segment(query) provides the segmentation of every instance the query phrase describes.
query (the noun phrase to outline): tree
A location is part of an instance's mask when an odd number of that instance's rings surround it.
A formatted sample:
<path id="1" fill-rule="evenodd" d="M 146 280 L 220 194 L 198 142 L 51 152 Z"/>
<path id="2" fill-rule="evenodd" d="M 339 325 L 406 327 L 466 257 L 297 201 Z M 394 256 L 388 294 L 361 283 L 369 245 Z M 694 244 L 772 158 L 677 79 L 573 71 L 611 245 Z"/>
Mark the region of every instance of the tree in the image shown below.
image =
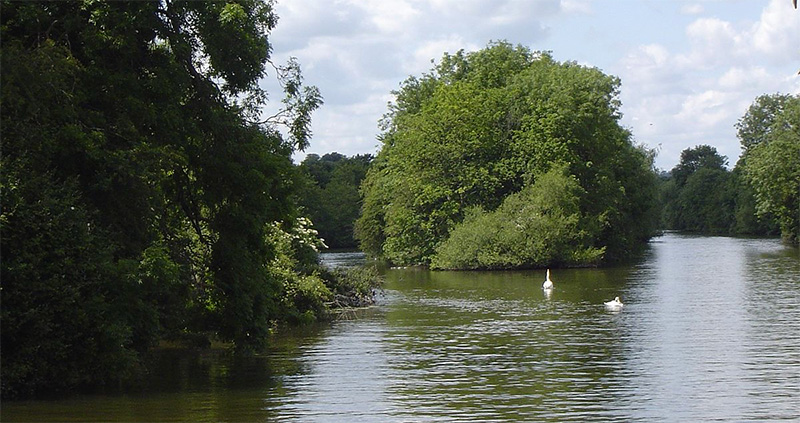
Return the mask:
<path id="1" fill-rule="evenodd" d="M 671 172 L 672 176 L 675 180 L 677 185 L 681 187 L 687 183 L 689 177 L 700 169 L 709 169 L 724 170 L 727 163 L 727 157 L 718 154 L 716 148 L 706 145 L 701 145 L 693 148 L 686 149 L 682 151 L 680 161 Z"/>
<path id="2" fill-rule="evenodd" d="M 580 196 L 585 194 L 574 176 L 565 175 L 566 168 L 555 168 L 518 193 L 508 195 L 496 210 L 487 213 L 478 208 L 468 213 L 464 221 L 456 226 L 446 240 L 439 244 L 431 266 L 440 269 L 497 269 L 559 265 L 563 266 L 592 264 L 597 262 L 604 252 L 603 248 L 589 247 L 576 250 L 575 245 L 586 245 L 587 233 L 581 229 L 582 216 L 579 206 Z"/>
<path id="3" fill-rule="evenodd" d="M 780 229 L 774 218 L 770 213 L 766 213 L 759 216 L 756 205 L 755 191 L 745 175 L 741 165 L 737 164 L 732 173 L 732 183 L 734 194 L 735 209 L 734 211 L 735 225 L 733 231 L 735 234 L 758 235 L 780 235 Z"/>
<path id="4" fill-rule="evenodd" d="M 730 172 L 725 167 L 728 158 L 719 154 L 715 148 L 707 145 L 702 145 L 686 149 L 681 154 L 681 161 L 670 171 L 670 180 L 662 185 L 662 219 L 667 228 L 671 229 L 710 233 L 729 233 L 734 225 L 734 195 Z"/>
<path id="5" fill-rule="evenodd" d="M 748 142 L 743 137 L 742 142 L 746 149 L 741 161 L 744 172 L 755 193 L 756 209 L 759 215 L 772 214 L 777 220 L 781 230 L 782 237 L 788 241 L 796 244 L 800 239 L 800 96 L 787 97 L 776 95 L 770 98 L 781 98 L 781 108 L 772 115 L 771 121 L 761 122 L 757 127 L 763 135 L 759 142 L 744 144 Z M 771 103 L 759 97 L 741 121 L 745 134 L 757 132 L 750 127 L 751 122 L 747 117 L 754 115 L 759 108 L 770 108 Z"/>
<path id="6" fill-rule="evenodd" d="M 726 234 L 730 233 L 733 223 L 734 198 L 732 190 L 730 172 L 724 169 L 709 167 L 701 167 L 689 177 L 680 191 L 678 202 L 681 211 L 679 220 L 681 225 L 680 229 L 697 232 L 720 234 Z"/>
<path id="7" fill-rule="evenodd" d="M 2 343 L 3 396 L 117 380 L 134 366 L 137 354 L 163 336 L 178 336 L 192 330 L 210 330 L 244 350 L 262 345 L 273 320 L 279 317 L 284 280 L 267 266 L 277 256 L 272 223 L 281 221 L 290 230 L 297 217 L 291 199 L 292 152 L 308 145 L 310 115 L 321 102 L 317 89 L 303 86 L 297 62 L 275 68 L 286 90 L 283 111 L 268 119 L 259 117 L 267 96 L 257 83 L 270 69 L 268 35 L 278 20 L 271 1 L 211 2 L 163 2 L 2 2 L 2 156 L 3 320 Z M 288 137 L 280 136 L 280 124 L 287 125 Z M 87 336 L 82 346 L 76 336 Z"/>
<path id="8" fill-rule="evenodd" d="M 299 202 L 313 222 L 320 235 L 330 248 L 353 248 L 357 246 L 354 236 L 354 225 L 361 207 L 359 187 L 366 174 L 373 156 L 367 154 L 349 157 L 333 152 L 320 156 L 313 154 L 308 155 L 299 166 L 302 175 L 305 175 L 298 193 Z"/>
<path id="9" fill-rule="evenodd" d="M 771 135 L 771 130 L 776 119 L 793 99 L 790 95 L 777 93 L 772 95 L 762 95 L 756 98 L 744 115 L 736 124 L 737 134 L 738 135 L 745 157 L 751 148 L 756 146 L 768 139 Z"/>
<path id="10" fill-rule="evenodd" d="M 445 54 L 439 65 L 420 78 L 411 77 L 403 83 L 383 122 L 382 147 L 362 186 L 364 205 L 356 230 L 364 251 L 399 264 L 429 264 L 437 255 L 437 245 L 447 240 L 469 211 L 477 207 L 491 213 L 510 195 L 520 192 L 550 170 L 565 165 L 582 189 L 579 201 L 581 219 L 579 227 L 588 234 L 574 250 L 603 249 L 607 261 L 630 256 L 642 240 L 652 235 L 654 224 L 655 175 L 652 170 L 652 154 L 631 144 L 630 133 L 619 125 L 618 79 L 573 63 L 558 63 L 548 54 L 498 41 L 475 53 Z"/>

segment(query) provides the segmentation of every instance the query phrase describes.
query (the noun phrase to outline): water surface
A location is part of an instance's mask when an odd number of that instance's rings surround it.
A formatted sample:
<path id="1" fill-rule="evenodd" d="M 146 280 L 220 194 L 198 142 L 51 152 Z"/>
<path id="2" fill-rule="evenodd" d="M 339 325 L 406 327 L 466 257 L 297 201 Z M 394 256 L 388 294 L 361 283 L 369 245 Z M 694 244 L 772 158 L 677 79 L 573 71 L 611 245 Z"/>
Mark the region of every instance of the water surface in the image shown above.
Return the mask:
<path id="1" fill-rule="evenodd" d="M 491 272 L 433 272 L 416 268 L 388 270 L 386 288 L 378 305 L 348 319 L 275 336 L 269 351 L 258 357 L 236 358 L 223 351 L 161 352 L 147 389 L 125 395 L 83 396 L 54 401 L 5 402 L 2 407 L 2 421 L 247 421 L 360 422 L 549 421 L 800 421 L 800 253 L 776 240 L 667 235 L 653 240 L 639 262 L 617 268 L 552 270 L 556 288 L 548 295 L 540 289 L 545 271 Z M 602 303 L 619 295 L 626 306 L 621 312 L 607 311 Z"/>

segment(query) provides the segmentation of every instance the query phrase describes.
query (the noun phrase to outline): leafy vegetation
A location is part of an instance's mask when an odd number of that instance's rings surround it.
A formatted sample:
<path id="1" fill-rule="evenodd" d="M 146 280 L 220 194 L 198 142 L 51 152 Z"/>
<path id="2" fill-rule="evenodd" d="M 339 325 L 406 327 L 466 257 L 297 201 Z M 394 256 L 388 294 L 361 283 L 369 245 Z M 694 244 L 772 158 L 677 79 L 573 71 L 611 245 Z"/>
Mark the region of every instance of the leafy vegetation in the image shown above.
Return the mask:
<path id="1" fill-rule="evenodd" d="M 313 222 L 328 247 L 333 248 L 354 248 L 358 246 L 354 236 L 354 225 L 360 211 L 361 203 L 359 187 L 366 174 L 372 160 L 372 155 L 359 155 L 347 157 L 338 153 L 328 153 L 321 157 L 315 154 L 308 154 L 299 167 L 301 174 L 298 192 L 298 201 L 304 212 Z"/>
<path id="2" fill-rule="evenodd" d="M 740 162 L 745 178 L 753 188 L 756 212 L 760 216 L 774 216 L 778 223 L 782 237 L 786 240 L 795 244 L 800 243 L 800 96 L 776 95 L 762 96 L 756 99 L 738 125 L 740 139 L 744 150 Z"/>
<path id="3" fill-rule="evenodd" d="M 298 213 L 291 190 L 298 176 L 290 155 L 308 145 L 310 114 L 322 103 L 317 88 L 304 86 L 297 62 L 275 67 L 269 61 L 269 33 L 277 21 L 272 2 L 2 2 L 2 44 L 2 215 L 2 395 L 10 397 L 120 382 L 138 369 L 140 354 L 163 339 L 204 341 L 211 337 L 234 343 L 241 352 L 260 348 L 276 322 L 309 320 L 325 312 L 345 280 L 331 279 L 316 264 L 317 234 Z M 286 90 L 281 112 L 266 120 L 260 117 L 267 98 L 258 81 L 274 69 Z"/>
<path id="4" fill-rule="evenodd" d="M 680 162 L 661 184 L 662 222 L 664 228 L 718 234 L 780 235 L 789 242 L 797 244 L 800 216 L 800 129 L 800 97 L 779 94 L 759 96 L 737 124 L 738 134 L 744 152 L 732 172 L 726 169 L 727 159 L 710 146 L 703 145 L 683 151 Z"/>
<path id="5" fill-rule="evenodd" d="M 587 264 L 626 258 L 654 232 L 656 185 L 651 153 L 633 145 L 630 133 L 619 125 L 618 80 L 592 68 L 554 61 L 550 55 L 498 41 L 475 53 L 445 54 L 439 65 L 421 77 L 411 77 L 403 83 L 384 121 L 383 145 L 362 186 L 364 206 L 355 231 L 364 251 L 397 264 L 430 264 L 450 268 L 500 268 L 566 264 Z M 548 230 L 523 243 L 523 235 L 505 222 L 511 214 L 531 210 L 524 234 L 531 235 L 539 229 Z"/>
<path id="6" fill-rule="evenodd" d="M 586 240 L 590 235 L 579 227 L 584 219 L 579 208 L 580 196 L 584 193 L 574 176 L 565 175 L 565 168 L 556 168 L 541 176 L 535 184 L 526 186 L 522 191 L 508 196 L 496 210 L 489 212 L 474 207 L 461 224 L 456 225 L 449 237 L 439 245 L 431 265 L 433 268 L 452 269 L 503 269 L 530 266 L 560 265 L 565 266 L 597 263 L 604 252 L 603 248 L 576 249 L 574 245 L 586 245 Z"/>
<path id="7" fill-rule="evenodd" d="M 681 230 L 720 234 L 727 234 L 733 229 L 734 219 L 734 187 L 732 174 L 726 169 L 727 159 L 719 154 L 715 148 L 704 145 L 682 151 L 680 163 L 673 168 L 668 179 L 662 186 L 663 216 L 663 224 L 666 229 Z"/>

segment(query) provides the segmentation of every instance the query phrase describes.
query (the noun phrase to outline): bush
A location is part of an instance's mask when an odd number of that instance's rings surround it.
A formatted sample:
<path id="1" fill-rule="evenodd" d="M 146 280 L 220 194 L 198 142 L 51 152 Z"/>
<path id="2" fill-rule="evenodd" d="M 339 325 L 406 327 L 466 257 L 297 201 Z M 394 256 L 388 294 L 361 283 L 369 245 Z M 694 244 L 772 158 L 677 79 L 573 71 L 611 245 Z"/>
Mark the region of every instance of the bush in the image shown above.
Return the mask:
<path id="1" fill-rule="evenodd" d="M 334 300 L 329 306 L 333 308 L 352 307 L 361 307 L 370 305 L 374 303 L 375 295 L 375 291 L 380 288 L 382 281 L 376 268 L 371 266 L 364 266 L 344 269 L 337 269 L 331 272 L 329 280 L 329 287 L 334 293 Z"/>
<path id="2" fill-rule="evenodd" d="M 455 227 L 450 237 L 438 246 L 431 267 L 437 269 L 499 269 L 535 267 L 557 264 L 564 265 L 583 265 L 594 264 L 602 258 L 604 249 L 591 247 L 592 235 L 581 230 L 581 215 L 579 209 L 579 198 L 582 190 L 573 176 L 565 176 L 563 168 L 557 168 L 543 175 L 532 185 L 526 186 L 521 192 L 508 196 L 497 210 L 489 212 L 476 208 L 470 210 L 463 222 Z"/>

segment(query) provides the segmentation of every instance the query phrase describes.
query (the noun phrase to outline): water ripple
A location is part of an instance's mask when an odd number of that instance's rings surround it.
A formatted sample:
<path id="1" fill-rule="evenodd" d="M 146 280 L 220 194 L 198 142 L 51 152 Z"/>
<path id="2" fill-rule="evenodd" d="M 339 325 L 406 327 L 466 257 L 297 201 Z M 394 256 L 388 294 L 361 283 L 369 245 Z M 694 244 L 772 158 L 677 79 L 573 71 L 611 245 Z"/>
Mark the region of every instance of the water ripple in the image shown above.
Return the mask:
<path id="1" fill-rule="evenodd" d="M 209 385 L 193 386 L 181 393 L 111 400 L 38 403 L 37 421 L 53 414 L 63 421 L 89 420 L 124 421 L 142 420 L 179 421 L 191 416 L 194 421 L 356 422 L 453 422 L 568 421 L 593 422 L 800 421 L 800 257 L 797 249 L 786 248 L 776 240 L 694 237 L 670 234 L 654 241 L 640 262 L 619 268 L 554 270 L 555 291 L 546 295 L 541 289 L 542 272 L 431 272 L 419 269 L 396 269 L 387 272 L 386 294 L 378 307 L 353 320 L 339 321 L 315 331 L 280 337 L 269 353 L 243 367 L 223 361 L 210 367 L 200 360 Z M 22 421 L 26 405 L 3 403 L 3 420 Z M 626 304 L 622 312 L 608 312 L 602 303 L 619 295 Z"/>

